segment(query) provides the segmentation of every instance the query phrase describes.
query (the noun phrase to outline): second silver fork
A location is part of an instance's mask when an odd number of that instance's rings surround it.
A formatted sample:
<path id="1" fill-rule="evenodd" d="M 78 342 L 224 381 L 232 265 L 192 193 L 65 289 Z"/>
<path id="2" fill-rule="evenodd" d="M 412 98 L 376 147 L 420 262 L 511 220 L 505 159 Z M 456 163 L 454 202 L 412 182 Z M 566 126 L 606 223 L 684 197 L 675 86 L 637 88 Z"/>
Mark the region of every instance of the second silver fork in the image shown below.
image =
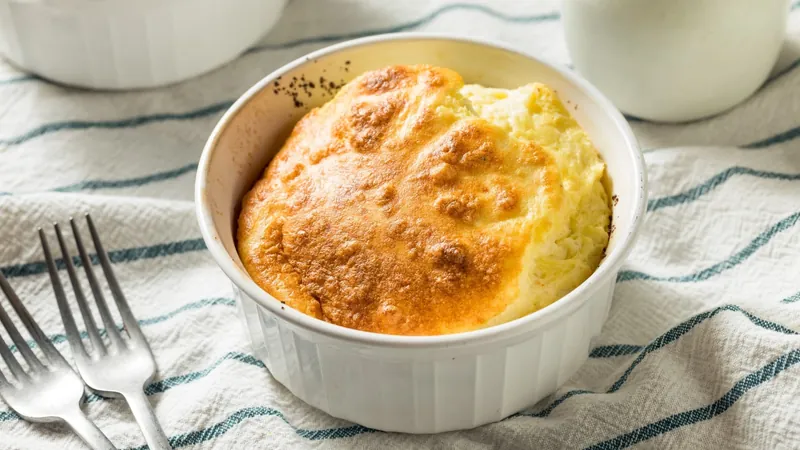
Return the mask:
<path id="1" fill-rule="evenodd" d="M 109 341 L 108 347 L 104 343 L 85 297 L 60 228 L 56 223 L 54 227 L 63 258 L 91 345 L 91 352 L 84 346 L 71 311 L 43 230 L 39 229 L 39 234 L 68 341 L 79 372 L 87 386 L 104 396 L 124 397 L 143 433 L 148 446 L 153 450 L 172 449 L 144 392 L 144 387 L 156 374 L 156 364 L 148 344 L 121 290 L 91 217 L 87 214 L 86 218 L 97 256 L 122 319 L 127 338 L 118 330 L 104 297 L 103 292 L 92 269 L 92 262 L 87 253 L 74 220 L 70 218 L 70 223 L 82 265 L 84 269 Z"/>

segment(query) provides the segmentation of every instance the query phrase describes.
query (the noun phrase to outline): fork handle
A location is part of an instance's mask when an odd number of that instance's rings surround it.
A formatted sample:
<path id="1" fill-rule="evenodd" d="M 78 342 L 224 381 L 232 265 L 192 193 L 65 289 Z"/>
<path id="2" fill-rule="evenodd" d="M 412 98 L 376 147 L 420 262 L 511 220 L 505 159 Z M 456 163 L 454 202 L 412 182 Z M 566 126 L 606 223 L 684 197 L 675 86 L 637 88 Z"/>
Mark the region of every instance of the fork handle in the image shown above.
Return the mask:
<path id="1" fill-rule="evenodd" d="M 116 448 L 103 433 L 83 412 L 80 408 L 76 408 L 76 410 L 71 412 L 63 417 L 63 418 L 68 425 L 88 446 L 95 450 L 116 450 Z"/>
<path id="2" fill-rule="evenodd" d="M 139 390 L 133 393 L 125 392 L 121 393 L 127 402 L 131 410 L 143 433 L 146 442 L 151 450 L 172 450 L 172 447 L 163 431 L 147 398 L 143 391 Z"/>

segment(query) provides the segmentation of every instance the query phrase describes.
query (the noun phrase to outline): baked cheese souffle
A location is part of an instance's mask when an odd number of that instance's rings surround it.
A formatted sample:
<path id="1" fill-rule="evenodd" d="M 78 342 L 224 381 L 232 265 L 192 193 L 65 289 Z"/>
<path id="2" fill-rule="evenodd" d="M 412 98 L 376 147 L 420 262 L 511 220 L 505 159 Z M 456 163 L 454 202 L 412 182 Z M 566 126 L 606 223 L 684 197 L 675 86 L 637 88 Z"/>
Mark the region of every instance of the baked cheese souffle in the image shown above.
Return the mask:
<path id="1" fill-rule="evenodd" d="M 608 243 L 611 211 L 604 181 L 605 164 L 584 132 L 549 87 L 535 82 L 511 91 L 466 84 L 458 73 L 443 67 L 421 66 L 392 66 L 362 74 L 344 86 L 331 101 L 305 114 L 261 178 L 244 197 L 238 225 L 237 248 L 245 268 L 256 283 L 281 302 L 308 315 L 342 326 L 372 332 L 406 335 L 431 335 L 462 332 L 507 322 L 546 307 L 578 286 L 597 269 Z"/>

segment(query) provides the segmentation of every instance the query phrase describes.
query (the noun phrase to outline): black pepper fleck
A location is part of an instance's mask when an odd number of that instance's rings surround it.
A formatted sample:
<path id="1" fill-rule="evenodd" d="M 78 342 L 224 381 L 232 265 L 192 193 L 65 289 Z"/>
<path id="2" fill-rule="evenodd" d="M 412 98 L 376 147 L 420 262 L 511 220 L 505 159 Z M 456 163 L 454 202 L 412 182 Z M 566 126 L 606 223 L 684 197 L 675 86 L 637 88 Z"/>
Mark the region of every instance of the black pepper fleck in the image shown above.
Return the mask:
<path id="1" fill-rule="evenodd" d="M 613 222 L 613 215 L 609 215 L 609 221 L 610 225 L 609 230 L 609 235 L 611 235 L 615 230 L 615 226 Z"/>

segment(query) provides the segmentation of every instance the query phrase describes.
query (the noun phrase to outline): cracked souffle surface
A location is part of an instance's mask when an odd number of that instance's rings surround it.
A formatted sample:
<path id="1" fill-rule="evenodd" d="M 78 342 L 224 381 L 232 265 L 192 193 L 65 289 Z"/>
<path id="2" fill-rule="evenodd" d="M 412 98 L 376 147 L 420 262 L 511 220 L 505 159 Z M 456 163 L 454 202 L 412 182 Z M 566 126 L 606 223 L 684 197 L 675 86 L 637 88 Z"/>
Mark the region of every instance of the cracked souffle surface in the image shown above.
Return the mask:
<path id="1" fill-rule="evenodd" d="M 603 183 L 605 165 L 584 132 L 549 88 L 536 82 L 511 91 L 466 84 L 453 70 L 430 66 L 393 66 L 363 74 L 344 86 L 334 99 L 304 116 L 254 187 L 245 195 L 238 223 L 238 250 L 244 266 L 256 283 L 278 300 L 306 314 L 345 327 L 388 334 L 429 335 L 468 331 L 509 321 L 547 306 L 578 286 L 598 267 L 607 244 L 610 218 L 609 198 Z"/>

